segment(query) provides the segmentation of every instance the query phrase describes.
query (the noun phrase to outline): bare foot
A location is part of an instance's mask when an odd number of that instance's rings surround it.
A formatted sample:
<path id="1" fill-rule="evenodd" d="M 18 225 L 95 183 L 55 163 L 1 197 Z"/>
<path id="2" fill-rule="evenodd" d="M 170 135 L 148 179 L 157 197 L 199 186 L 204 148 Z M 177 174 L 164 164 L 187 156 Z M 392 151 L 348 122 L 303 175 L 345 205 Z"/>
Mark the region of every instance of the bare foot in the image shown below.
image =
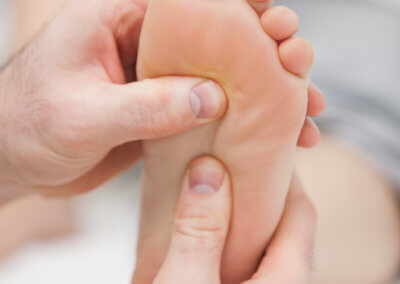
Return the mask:
<path id="1" fill-rule="evenodd" d="M 236 283 L 249 278 L 256 268 L 259 260 L 277 226 L 282 214 L 293 169 L 296 146 L 307 111 L 308 74 L 312 64 L 313 52 L 311 45 L 303 38 L 291 38 L 299 27 L 296 13 L 284 7 L 268 8 L 260 17 L 246 0 L 150 0 L 142 32 L 138 63 L 138 79 L 152 78 L 167 75 L 181 75 L 205 77 L 217 82 L 223 87 L 229 98 L 229 109 L 223 119 L 216 123 L 184 134 L 160 140 L 143 142 L 145 161 L 143 187 L 143 210 L 138 253 L 142 262 L 137 266 L 153 267 L 144 275 L 137 275 L 143 283 L 151 282 L 163 259 L 168 243 L 174 207 L 185 166 L 195 157 L 201 154 L 211 154 L 224 162 L 231 173 L 234 191 L 234 204 L 233 221 L 224 256 L 222 273 L 225 283 Z M 194 109 L 207 91 L 200 89 L 190 99 Z M 171 121 L 175 117 L 165 117 L 165 123 Z M 203 109 L 198 109 L 198 116 L 202 115 Z M 261 188 L 269 191 L 257 191 Z"/>

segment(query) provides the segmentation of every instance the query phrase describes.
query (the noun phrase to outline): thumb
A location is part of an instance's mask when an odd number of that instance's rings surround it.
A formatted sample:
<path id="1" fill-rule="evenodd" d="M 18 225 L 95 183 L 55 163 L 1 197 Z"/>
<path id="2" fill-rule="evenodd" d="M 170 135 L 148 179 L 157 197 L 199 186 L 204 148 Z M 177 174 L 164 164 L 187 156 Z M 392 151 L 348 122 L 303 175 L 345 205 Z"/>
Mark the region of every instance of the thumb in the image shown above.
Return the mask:
<path id="1" fill-rule="evenodd" d="M 108 139 L 112 139 L 112 146 L 120 145 L 124 143 L 138 140 L 159 138 L 183 132 L 192 128 L 212 122 L 222 116 L 226 110 L 227 100 L 221 87 L 212 81 L 198 78 L 188 77 L 162 77 L 164 78 L 151 79 L 123 85 L 112 85 L 109 91 L 113 94 L 106 97 L 109 100 L 108 115 L 101 115 L 108 121 L 103 124 L 110 126 L 103 135 Z"/>
<path id="2" fill-rule="evenodd" d="M 229 225 L 231 208 L 231 190 L 229 177 L 224 167 L 217 161 L 207 156 L 196 160 L 191 164 L 184 180 L 175 213 L 174 222 L 170 246 L 166 259 L 156 278 L 155 283 L 193 283 L 220 283 L 220 263 Z"/>

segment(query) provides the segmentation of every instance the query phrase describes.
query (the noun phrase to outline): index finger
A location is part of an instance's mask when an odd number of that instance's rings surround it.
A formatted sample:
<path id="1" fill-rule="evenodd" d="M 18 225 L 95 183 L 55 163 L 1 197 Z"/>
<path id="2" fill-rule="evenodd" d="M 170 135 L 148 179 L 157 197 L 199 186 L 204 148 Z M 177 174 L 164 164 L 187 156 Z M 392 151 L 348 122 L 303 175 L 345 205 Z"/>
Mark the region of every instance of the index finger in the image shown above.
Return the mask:
<path id="1" fill-rule="evenodd" d="M 304 192 L 303 187 L 296 175 L 294 175 L 287 200 L 285 211 L 277 231 L 256 274 L 247 284 L 285 283 L 307 284 L 311 282 L 314 242 L 314 237 L 316 226 L 316 214 L 313 205 Z"/>

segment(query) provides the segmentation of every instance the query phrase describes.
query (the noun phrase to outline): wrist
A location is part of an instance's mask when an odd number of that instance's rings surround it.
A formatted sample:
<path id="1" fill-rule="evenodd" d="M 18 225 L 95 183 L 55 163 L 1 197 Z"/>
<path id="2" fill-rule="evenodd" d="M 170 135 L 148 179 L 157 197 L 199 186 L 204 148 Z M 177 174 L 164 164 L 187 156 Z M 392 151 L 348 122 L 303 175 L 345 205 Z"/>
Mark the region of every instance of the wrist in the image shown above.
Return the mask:
<path id="1" fill-rule="evenodd" d="M 12 182 L 4 181 L 0 181 L 0 208 L 4 205 L 17 199 L 28 195 L 33 193 L 32 191 L 25 187 L 21 185 Z"/>
<path id="2" fill-rule="evenodd" d="M 13 172 L 9 157 L 11 151 L 10 147 L 15 141 L 10 140 L 10 129 L 12 128 L 11 117 L 14 111 L 11 102 L 11 98 L 13 98 L 17 87 L 17 84 L 13 84 L 13 80 L 12 69 L 11 63 L 0 70 L 0 186 L 5 183 L 11 182 L 13 176 L 12 172 Z"/>
<path id="3" fill-rule="evenodd" d="M 10 136 L 10 128 L 12 128 L 11 118 L 13 110 L 11 102 L 11 98 L 15 95 L 18 85 L 13 82 L 15 77 L 12 73 L 12 62 L 8 65 L 0 70 L 0 206 L 8 202 L 25 195 L 28 193 L 27 188 L 19 184 L 15 178 L 13 167 L 9 157 L 11 152 L 10 145 L 14 144 Z"/>

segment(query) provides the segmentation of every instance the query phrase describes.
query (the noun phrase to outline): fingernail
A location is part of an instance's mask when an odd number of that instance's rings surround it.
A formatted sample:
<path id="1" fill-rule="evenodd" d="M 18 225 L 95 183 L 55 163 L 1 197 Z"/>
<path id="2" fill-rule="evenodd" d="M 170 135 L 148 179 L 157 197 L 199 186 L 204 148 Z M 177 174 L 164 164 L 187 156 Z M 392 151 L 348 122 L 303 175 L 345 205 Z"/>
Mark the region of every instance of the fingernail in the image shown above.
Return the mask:
<path id="1" fill-rule="evenodd" d="M 189 182 L 190 191 L 200 194 L 206 195 L 210 195 L 218 192 L 223 182 L 225 176 L 225 172 L 223 168 L 216 161 L 210 160 L 201 161 L 193 166 L 190 171 Z"/>
<path id="2" fill-rule="evenodd" d="M 208 80 L 194 87 L 190 93 L 190 103 L 192 110 L 194 114 L 197 118 L 212 118 L 217 116 L 221 112 L 221 108 L 223 101 L 225 97 L 222 89 L 219 85 L 212 81 Z"/>

